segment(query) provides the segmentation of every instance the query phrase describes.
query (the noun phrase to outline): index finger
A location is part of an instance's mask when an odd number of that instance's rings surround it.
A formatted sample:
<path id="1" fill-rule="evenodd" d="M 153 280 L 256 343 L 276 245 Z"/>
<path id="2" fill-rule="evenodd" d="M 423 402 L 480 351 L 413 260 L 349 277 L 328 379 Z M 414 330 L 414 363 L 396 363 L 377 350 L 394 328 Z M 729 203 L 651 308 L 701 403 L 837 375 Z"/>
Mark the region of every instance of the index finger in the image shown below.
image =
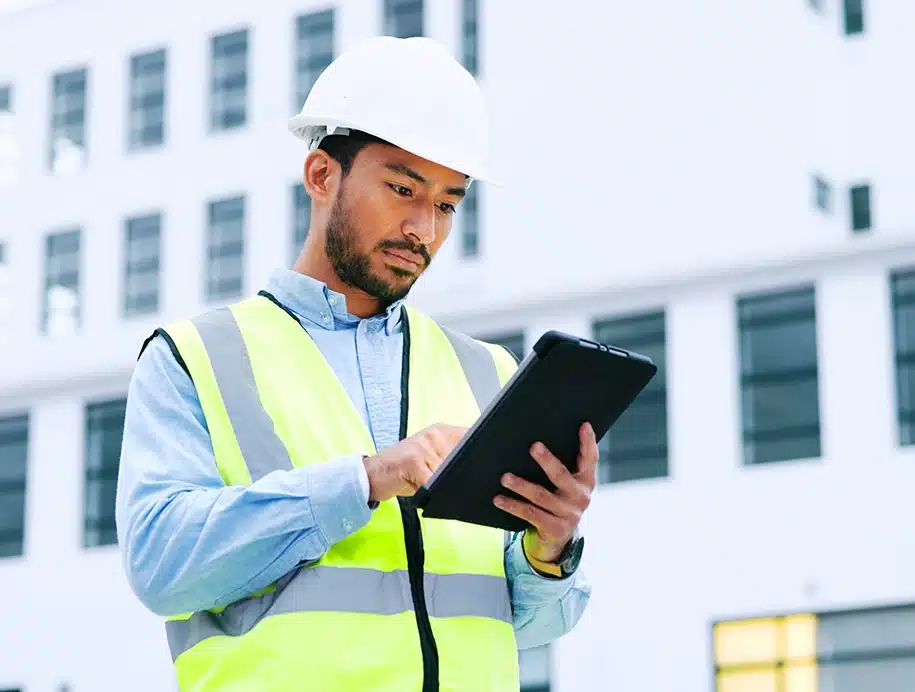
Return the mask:
<path id="1" fill-rule="evenodd" d="M 596 480 L 596 473 L 599 457 L 599 450 L 596 435 L 590 423 L 586 422 L 581 427 L 579 431 L 579 436 L 580 446 L 577 463 L 576 477 L 586 479 L 590 482 L 592 478 Z"/>

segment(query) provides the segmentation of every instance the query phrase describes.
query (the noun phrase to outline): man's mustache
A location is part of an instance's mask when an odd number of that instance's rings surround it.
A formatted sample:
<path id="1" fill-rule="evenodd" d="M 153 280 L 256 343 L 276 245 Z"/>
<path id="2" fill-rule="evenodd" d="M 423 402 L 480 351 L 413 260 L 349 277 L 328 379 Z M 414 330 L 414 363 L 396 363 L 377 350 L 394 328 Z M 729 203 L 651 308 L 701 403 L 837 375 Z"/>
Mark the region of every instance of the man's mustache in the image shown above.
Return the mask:
<path id="1" fill-rule="evenodd" d="M 382 241 L 377 248 L 381 250 L 390 249 L 396 249 L 405 250 L 419 255 L 423 258 L 425 267 L 429 265 L 431 261 L 431 256 L 425 244 L 415 245 L 406 239 L 401 240 L 390 240 Z"/>

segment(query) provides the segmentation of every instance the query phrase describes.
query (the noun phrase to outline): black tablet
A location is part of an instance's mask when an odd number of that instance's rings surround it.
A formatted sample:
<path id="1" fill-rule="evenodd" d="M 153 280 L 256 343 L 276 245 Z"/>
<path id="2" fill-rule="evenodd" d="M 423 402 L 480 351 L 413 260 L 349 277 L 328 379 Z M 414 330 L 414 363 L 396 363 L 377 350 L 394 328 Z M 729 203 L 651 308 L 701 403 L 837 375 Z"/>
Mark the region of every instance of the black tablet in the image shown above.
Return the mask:
<path id="1" fill-rule="evenodd" d="M 513 531 L 521 531 L 529 526 L 526 522 L 496 507 L 492 501 L 497 494 L 516 495 L 501 484 L 502 474 L 509 472 L 550 489 L 556 489 L 528 451 L 534 442 L 541 441 L 572 471 L 576 470 L 579 447 L 578 430 L 583 423 L 591 422 L 598 439 L 602 438 L 655 375 L 657 368 L 649 358 L 633 352 L 551 330 L 541 337 L 513 375 L 423 487 L 413 495 L 412 501 L 425 517 L 451 519 Z"/>

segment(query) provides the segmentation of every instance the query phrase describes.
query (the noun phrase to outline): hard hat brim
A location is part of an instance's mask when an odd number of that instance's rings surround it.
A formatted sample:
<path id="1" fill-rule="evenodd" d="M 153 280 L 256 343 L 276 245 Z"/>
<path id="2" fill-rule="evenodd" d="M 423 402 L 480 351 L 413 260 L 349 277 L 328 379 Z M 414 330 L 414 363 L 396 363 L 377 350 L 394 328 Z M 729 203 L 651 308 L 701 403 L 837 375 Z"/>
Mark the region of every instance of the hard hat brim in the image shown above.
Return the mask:
<path id="1" fill-rule="evenodd" d="M 312 128 L 345 128 L 359 130 L 384 140 L 417 156 L 460 172 L 474 180 L 484 182 L 495 187 L 503 187 L 502 183 L 497 179 L 484 167 L 478 164 L 468 167 L 452 161 L 439 160 L 439 157 L 426 155 L 401 142 L 393 141 L 383 133 L 375 131 L 370 127 L 348 122 L 332 117 L 323 117 L 319 115 L 301 113 L 290 118 L 287 122 L 288 129 L 296 137 L 306 141 L 312 138 Z"/>

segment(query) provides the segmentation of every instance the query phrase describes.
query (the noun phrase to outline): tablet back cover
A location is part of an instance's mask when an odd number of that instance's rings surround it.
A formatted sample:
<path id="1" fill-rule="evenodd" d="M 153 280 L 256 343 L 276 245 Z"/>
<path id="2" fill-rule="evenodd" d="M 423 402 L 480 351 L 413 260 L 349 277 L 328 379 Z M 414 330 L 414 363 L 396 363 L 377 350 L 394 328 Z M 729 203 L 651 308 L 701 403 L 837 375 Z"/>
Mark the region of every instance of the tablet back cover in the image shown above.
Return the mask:
<path id="1" fill-rule="evenodd" d="M 529 362 L 522 363 L 523 373 L 507 385 L 512 395 L 500 397 L 471 430 L 438 478 L 427 489 L 421 489 L 414 500 L 426 517 L 450 519 L 515 531 L 527 528 L 526 522 L 497 508 L 492 501 L 498 493 L 517 497 L 500 483 L 502 475 L 509 472 L 550 489 L 556 489 L 528 451 L 534 442 L 541 441 L 572 471 L 576 471 L 579 448 L 578 431 L 581 424 L 591 422 L 600 440 L 656 373 L 656 366 L 645 357 L 551 331 L 538 341 Z"/>

